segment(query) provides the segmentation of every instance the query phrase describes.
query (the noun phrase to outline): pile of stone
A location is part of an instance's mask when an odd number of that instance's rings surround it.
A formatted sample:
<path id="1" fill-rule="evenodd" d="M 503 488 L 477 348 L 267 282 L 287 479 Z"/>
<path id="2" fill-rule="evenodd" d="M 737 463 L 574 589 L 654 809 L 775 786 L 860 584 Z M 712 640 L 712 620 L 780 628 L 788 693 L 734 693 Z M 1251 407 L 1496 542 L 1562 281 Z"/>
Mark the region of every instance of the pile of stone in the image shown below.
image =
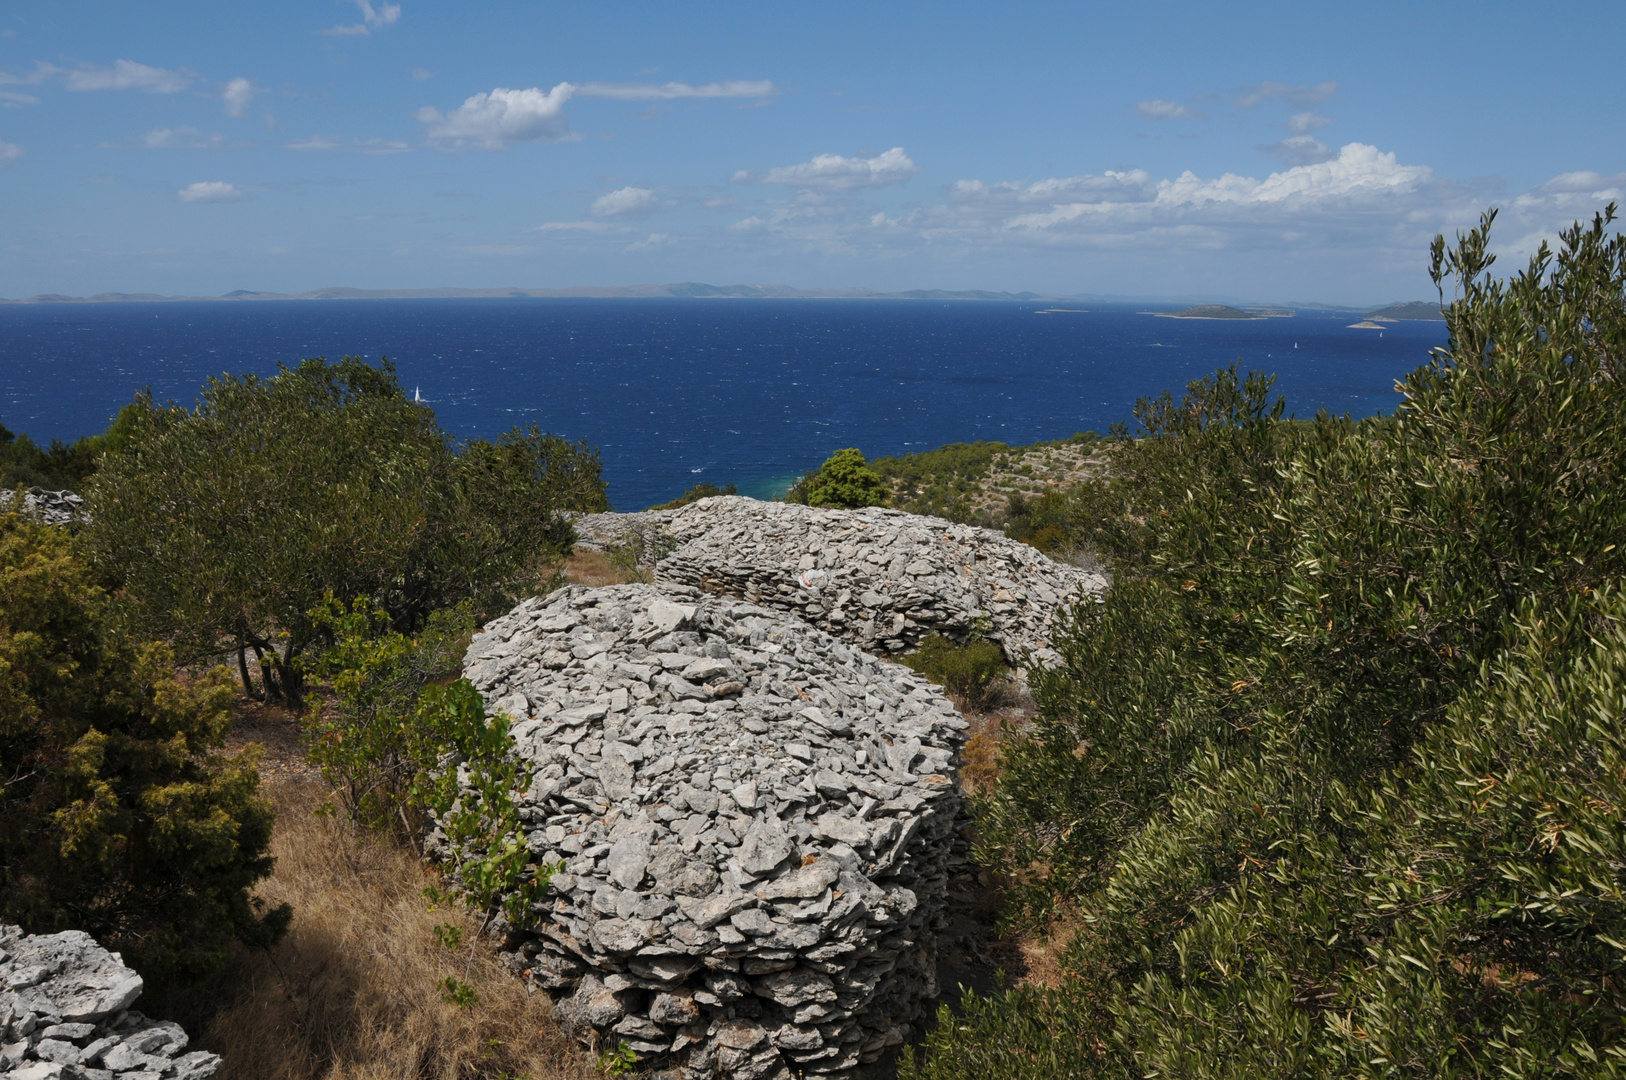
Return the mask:
<path id="1" fill-rule="evenodd" d="M 177 1023 L 152 1021 L 129 1007 L 144 989 L 141 977 L 82 931 L 69 931 L 51 935 L 26 936 L 20 927 L 0 925 L 0 1073 L 8 1080 L 200 1080 L 212 1076 L 221 1062 L 217 1055 L 200 1051 L 185 1053 L 189 1038 Z"/>
<path id="2" fill-rule="evenodd" d="M 1033 548 L 990 530 L 882 508 L 835 510 L 725 496 L 702 500 L 668 514 L 662 524 L 680 545 L 655 566 L 655 583 L 687 585 L 792 613 L 868 651 L 895 654 L 910 651 L 932 632 L 960 641 L 977 633 L 999 644 L 1013 666 L 1031 659 L 1048 666 L 1058 661 L 1050 641 L 1051 620 L 1059 607 L 1082 596 L 1100 596 L 1108 585 L 1103 575 L 1054 561 Z"/>
<path id="3" fill-rule="evenodd" d="M 555 1011 L 566 1026 L 608 1047 L 622 1042 L 645 1060 L 662 1061 L 685 1079 L 844 1076 L 918 1034 L 924 1004 L 936 995 L 934 960 L 959 807 L 957 756 L 966 724 L 931 684 L 783 613 L 686 588 L 633 585 L 566 589 L 524 603 L 472 640 L 464 671 L 492 707 L 518 719 L 511 733 L 534 776 L 520 810 L 537 862 L 564 864 L 538 911 L 539 926 L 521 936 L 515 965 L 561 997 Z"/>
<path id="4" fill-rule="evenodd" d="M 23 494 L 23 513 L 46 524 L 57 525 L 85 519 L 83 498 L 69 490 L 53 491 L 33 486 Z M 9 510 L 15 494 L 14 490 L 0 490 L 0 512 Z"/>

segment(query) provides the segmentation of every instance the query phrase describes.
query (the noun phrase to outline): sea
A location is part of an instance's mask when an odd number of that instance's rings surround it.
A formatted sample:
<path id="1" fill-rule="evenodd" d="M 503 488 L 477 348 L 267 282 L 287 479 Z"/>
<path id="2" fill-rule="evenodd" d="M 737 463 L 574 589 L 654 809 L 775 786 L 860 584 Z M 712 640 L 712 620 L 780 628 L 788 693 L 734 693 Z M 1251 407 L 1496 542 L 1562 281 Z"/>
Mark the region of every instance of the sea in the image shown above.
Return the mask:
<path id="1" fill-rule="evenodd" d="M 406 392 L 431 405 L 442 427 L 461 438 L 494 437 L 517 425 L 531 425 L 598 448 L 614 507 L 632 511 L 674 498 L 696 483 L 735 484 L 743 494 L 769 498 L 839 448 L 858 447 L 871 459 L 982 439 L 1018 444 L 1057 439 L 1131 420 L 1135 400 L 1182 387 L 1229 364 L 1274 374 L 1291 414 L 1307 418 L 1322 409 L 1360 417 L 1392 411 L 1401 401 L 1394 384 L 1447 341 L 1443 322 L 1401 321 L 1373 330 L 1350 328 L 1360 315 L 1313 310 L 1260 320 L 1177 320 L 1156 316 L 1159 306 L 1015 301 L 497 298 L 0 305 L 0 422 L 43 443 L 98 432 L 140 390 L 191 407 L 207 379 L 227 372 L 269 375 L 306 357 L 390 359 Z"/>

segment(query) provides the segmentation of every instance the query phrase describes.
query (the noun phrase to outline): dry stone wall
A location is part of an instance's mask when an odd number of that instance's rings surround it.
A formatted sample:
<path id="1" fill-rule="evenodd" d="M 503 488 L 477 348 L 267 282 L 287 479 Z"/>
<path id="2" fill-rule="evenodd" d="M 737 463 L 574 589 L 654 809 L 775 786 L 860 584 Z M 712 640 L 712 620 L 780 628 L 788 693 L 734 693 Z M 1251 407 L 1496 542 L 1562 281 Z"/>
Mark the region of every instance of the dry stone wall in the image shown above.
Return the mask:
<path id="1" fill-rule="evenodd" d="M 534 771 L 521 811 L 536 859 L 564 864 L 515 963 L 560 997 L 555 1011 L 567 1027 L 627 1046 L 687 1079 L 845 1076 L 916 1034 L 925 1002 L 936 995 L 934 960 L 959 809 L 957 757 L 966 723 L 930 683 L 780 612 L 679 586 L 567 587 L 486 626 L 469 647 L 464 670 L 492 707 L 515 717 L 516 748 Z"/>
<path id="2" fill-rule="evenodd" d="M 1057 659 L 1048 637 L 1055 610 L 1079 596 L 1099 596 L 1108 585 L 1104 575 L 1053 561 L 1035 549 L 990 530 L 882 508 L 840 511 L 721 495 L 674 510 L 631 515 L 585 515 L 576 522 L 585 543 L 603 548 L 634 530 L 663 529 L 675 547 L 654 566 L 655 583 L 685 585 L 794 613 L 827 631 L 874 653 L 908 652 L 934 631 L 959 641 L 977 632 L 1000 644 L 1013 665 L 1029 654 L 1045 665 Z"/>
<path id="3" fill-rule="evenodd" d="M 26 491 L 23 496 L 23 513 L 36 518 L 46 524 L 65 524 L 84 517 L 84 501 L 82 497 L 69 490 L 53 491 L 35 487 Z M 0 512 L 9 510 L 15 495 L 15 490 L 0 489 Z"/>
<path id="4" fill-rule="evenodd" d="M 203 1051 L 186 1052 L 188 1037 L 178 1024 L 150 1020 L 130 1007 L 143 990 L 142 978 L 82 931 L 69 931 L 51 935 L 29 936 L 20 927 L 0 925 L 0 1074 L 11 1080 L 199 1080 L 213 1076 L 221 1059 Z"/>

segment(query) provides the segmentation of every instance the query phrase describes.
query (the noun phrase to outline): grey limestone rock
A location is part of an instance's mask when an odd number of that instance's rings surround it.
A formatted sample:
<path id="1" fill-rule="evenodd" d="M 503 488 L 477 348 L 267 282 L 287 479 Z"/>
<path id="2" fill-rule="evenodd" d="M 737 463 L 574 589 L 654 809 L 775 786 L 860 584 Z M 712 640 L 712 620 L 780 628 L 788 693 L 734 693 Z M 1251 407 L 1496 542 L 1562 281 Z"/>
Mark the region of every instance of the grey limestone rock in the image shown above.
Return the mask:
<path id="1" fill-rule="evenodd" d="M 17 926 L 0 925 L 0 1073 L 9 1078 L 80 1080 L 91 1077 L 160 1078 L 167 1080 L 205 1080 L 216 1072 L 221 1058 L 206 1051 L 185 1052 L 189 1039 L 179 1024 L 149 1020 L 130 1008 L 144 987 L 140 977 L 83 931 L 67 931 L 51 935 L 27 935 Z"/>
<path id="2" fill-rule="evenodd" d="M 1059 659 L 1050 642 L 1050 624 L 1057 610 L 1071 601 L 1099 597 L 1109 584 L 1103 575 L 1058 562 L 995 531 L 882 508 L 840 511 L 721 495 L 674 510 L 627 514 L 581 515 L 575 519 L 581 545 L 603 548 L 631 532 L 660 531 L 669 541 L 657 550 L 671 550 L 651 566 L 657 585 L 684 585 L 796 614 L 833 635 L 877 654 L 909 652 L 934 631 L 959 641 L 976 632 L 1000 644 L 1013 665 L 1030 659 L 1049 666 Z"/>
<path id="3" fill-rule="evenodd" d="M 622 1042 L 683 1079 L 842 1076 L 884 1052 L 893 1033 L 914 1033 L 936 988 L 932 972 L 960 801 L 957 762 L 966 723 L 935 688 L 906 668 L 876 658 L 791 614 L 678 585 L 565 589 L 525 603 L 487 626 L 470 644 L 464 670 L 490 705 L 525 702 L 511 729 L 516 751 L 533 777 L 520 808 L 535 861 L 560 868 L 531 928 L 510 938 L 517 968 L 557 995 L 560 1018 L 585 1038 Z"/>
<path id="4" fill-rule="evenodd" d="M 88 521 L 88 516 L 83 509 L 84 501 L 80 495 L 68 490 L 54 491 L 33 487 L 23 493 L 22 513 L 50 525 L 70 524 L 76 521 Z M 0 489 L 0 513 L 10 508 L 15 492 L 8 489 Z"/>

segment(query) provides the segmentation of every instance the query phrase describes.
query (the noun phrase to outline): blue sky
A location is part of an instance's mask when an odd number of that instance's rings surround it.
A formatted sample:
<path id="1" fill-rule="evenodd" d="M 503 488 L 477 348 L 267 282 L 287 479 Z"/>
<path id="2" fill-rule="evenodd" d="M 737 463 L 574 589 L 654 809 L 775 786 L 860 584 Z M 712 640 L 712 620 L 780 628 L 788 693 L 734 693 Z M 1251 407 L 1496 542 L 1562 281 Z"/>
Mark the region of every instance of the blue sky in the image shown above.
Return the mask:
<path id="1" fill-rule="evenodd" d="M 682 281 L 900 288 L 976 288 L 1167 297 L 1372 303 L 1432 295 L 1424 270 L 1428 239 L 1499 205 L 1498 248 L 1512 258 L 1626 190 L 1626 105 L 1616 65 L 1626 42 L 1626 11 L 1617 3 L 1106 4 L 448 3 L 431 0 L 287 0 L 279 4 L 10 2 L 0 12 L 0 296 L 116 291 L 201 294 L 324 287 L 559 286 Z"/>

